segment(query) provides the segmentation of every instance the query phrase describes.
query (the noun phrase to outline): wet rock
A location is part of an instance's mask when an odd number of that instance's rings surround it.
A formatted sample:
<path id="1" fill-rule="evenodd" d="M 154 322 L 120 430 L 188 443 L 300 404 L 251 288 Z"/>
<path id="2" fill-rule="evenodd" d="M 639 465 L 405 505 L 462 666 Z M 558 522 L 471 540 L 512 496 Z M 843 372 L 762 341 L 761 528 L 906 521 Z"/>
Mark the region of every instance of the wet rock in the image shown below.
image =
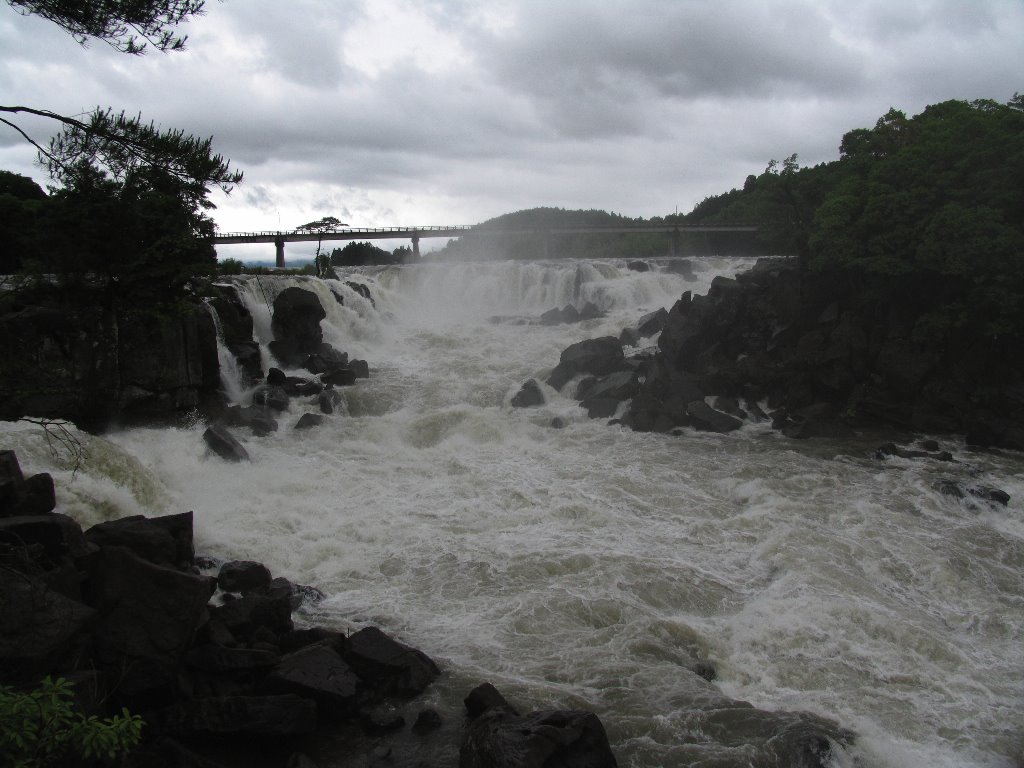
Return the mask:
<path id="1" fill-rule="evenodd" d="M 333 387 L 333 385 L 327 384 L 322 392 L 318 395 L 317 402 L 322 413 L 327 414 L 333 414 L 342 401 L 342 396 Z"/>
<path id="2" fill-rule="evenodd" d="M 361 680 L 334 648 L 327 644 L 319 643 L 285 656 L 267 678 L 267 686 L 271 690 L 296 694 L 315 701 L 323 707 L 336 711 L 348 711 L 355 707 L 361 687 Z"/>
<path id="3" fill-rule="evenodd" d="M 522 386 L 518 393 L 511 399 L 511 405 L 518 408 L 538 406 L 545 404 L 545 398 L 539 383 L 536 379 L 528 379 Z"/>
<path id="4" fill-rule="evenodd" d="M 504 697 L 491 683 L 485 682 L 472 690 L 463 701 L 470 719 L 475 719 L 487 712 L 493 710 L 505 711 L 514 714 L 519 714 L 507 701 Z"/>
<path id="5" fill-rule="evenodd" d="M 283 386 L 269 384 L 258 387 L 253 391 L 252 400 L 254 406 L 260 406 L 278 412 L 282 412 L 288 409 L 290 402 L 290 398 Z"/>
<path id="6" fill-rule="evenodd" d="M 193 647 L 186 655 L 184 661 L 190 667 L 207 673 L 231 673 L 267 671 L 278 665 L 281 659 L 278 654 L 270 651 L 244 648 L 232 648 L 211 644 Z"/>
<path id="7" fill-rule="evenodd" d="M 421 692 L 441 673 L 435 663 L 424 653 L 394 640 L 376 627 L 366 627 L 348 638 L 348 647 L 343 657 L 364 682 L 379 696 L 391 696 L 410 697 Z"/>
<path id="8" fill-rule="evenodd" d="M 648 314 L 641 317 L 637 325 L 637 332 L 640 337 L 650 337 L 664 329 L 667 323 L 668 317 L 668 311 L 664 308 L 660 308 L 654 312 Z"/>
<path id="9" fill-rule="evenodd" d="M 425 734 L 440 729 L 443 725 L 443 720 L 438 712 L 432 709 L 425 709 L 420 712 L 417 717 L 412 726 L 412 732 L 419 734 Z"/>
<path id="10" fill-rule="evenodd" d="M 117 546 L 125 547 L 141 558 L 155 564 L 172 567 L 179 567 L 180 561 L 178 544 L 170 532 L 150 519 L 140 515 L 127 517 L 98 524 L 85 531 L 85 538 L 98 547 Z"/>
<path id="11" fill-rule="evenodd" d="M 294 429 L 303 430 L 321 426 L 324 420 L 324 416 L 321 414 L 307 413 L 302 414 L 295 425 Z"/>
<path id="12" fill-rule="evenodd" d="M 250 457 L 245 449 L 225 427 L 216 424 L 207 428 L 203 434 L 203 438 L 209 448 L 216 454 L 225 460 L 237 462 L 244 461 L 250 461 Z"/>
<path id="13" fill-rule="evenodd" d="M 370 375 L 367 361 L 359 359 L 354 359 L 349 362 L 350 369 L 354 372 L 357 379 L 362 378 L 369 378 Z"/>
<path id="14" fill-rule="evenodd" d="M 607 336 L 583 341 L 572 345 L 562 352 L 558 363 L 546 382 L 558 391 L 571 379 L 577 375 L 584 373 L 601 376 L 621 370 L 625 367 L 625 360 L 619 340 L 615 337 Z"/>
<path id="15" fill-rule="evenodd" d="M 348 354 L 337 350 L 327 343 L 323 341 L 315 351 L 311 353 L 301 366 L 312 374 L 321 374 L 333 367 L 344 367 L 349 365 Z"/>
<path id="16" fill-rule="evenodd" d="M 211 615 L 219 621 L 236 637 L 243 640 L 248 639 L 258 627 L 265 627 L 278 636 L 292 629 L 291 613 L 292 609 L 290 596 L 277 594 L 273 595 L 249 594 L 211 610 Z"/>
<path id="17" fill-rule="evenodd" d="M 690 671 L 708 682 L 715 680 L 717 676 L 717 671 L 715 667 L 711 662 L 705 661 L 700 661 L 693 664 L 689 667 Z"/>
<path id="18" fill-rule="evenodd" d="M 307 346 L 307 352 L 314 351 L 322 341 L 322 331 L 320 322 L 327 316 L 315 292 L 297 287 L 287 287 L 274 299 L 273 308 L 272 329 L 276 340 L 293 340 Z"/>
<path id="19" fill-rule="evenodd" d="M 243 407 L 235 405 L 225 409 L 221 416 L 221 422 L 227 427 L 248 427 L 255 436 L 265 436 L 278 429 L 278 423 L 270 409 L 264 406 L 256 406 Z"/>
<path id="20" fill-rule="evenodd" d="M 1011 496 L 1004 491 L 992 487 L 967 484 L 952 480 L 943 480 L 938 483 L 937 487 L 940 493 L 958 499 L 972 498 L 995 504 L 1006 506 Z"/>
<path id="21" fill-rule="evenodd" d="M 320 379 L 322 383 L 326 385 L 343 386 L 349 386 L 354 385 L 358 377 L 355 370 L 350 366 L 336 366 L 321 375 Z"/>
<path id="22" fill-rule="evenodd" d="M 594 713 L 582 711 L 547 711 L 518 716 L 507 711 L 492 709 L 475 719 L 468 728 L 460 750 L 459 768 L 493 768 L 497 766 L 523 768 L 542 768 L 546 766 L 579 766 L 589 768 L 615 768 L 617 762 L 611 750 L 603 725 Z"/>
<path id="23" fill-rule="evenodd" d="M 51 512 L 56 506 L 55 490 L 52 477 L 47 473 L 41 473 L 25 478 L 13 450 L 0 451 L 0 517 L 11 515 L 37 515 Z"/>
<path id="24" fill-rule="evenodd" d="M 224 591 L 245 593 L 265 589 L 270 585 L 272 578 L 270 571 L 261 563 L 253 561 L 231 561 L 222 565 L 217 576 L 218 587 Z"/>
<path id="25" fill-rule="evenodd" d="M 165 733 L 175 735 L 226 735 L 285 736 L 310 733 L 315 730 L 317 721 L 317 704 L 311 700 L 293 694 L 260 696 L 233 696 L 199 699 L 182 703 L 147 714 L 147 723 Z"/>
<path id="26" fill-rule="evenodd" d="M 632 271 L 641 272 L 645 272 L 650 271 L 651 267 L 648 263 L 640 260 L 632 260 L 627 263 L 627 268 Z"/>
<path id="27" fill-rule="evenodd" d="M 0 684 L 34 683 L 44 675 L 66 668 L 75 659 L 84 655 L 88 639 L 98 620 L 96 610 L 52 590 L 40 579 L 3 568 L 0 572 L 0 618 L 3 628 L 0 632 Z"/>
<path id="28" fill-rule="evenodd" d="M 359 725 L 363 732 L 370 736 L 382 736 L 400 731 L 405 727 L 405 720 L 402 715 L 388 712 L 374 712 L 370 713 L 362 713 L 359 718 Z"/>
<path id="29" fill-rule="evenodd" d="M 742 423 L 739 419 L 714 409 L 701 399 L 687 404 L 686 410 L 692 421 L 693 426 L 698 430 L 725 433 L 741 428 Z"/>
<path id="30" fill-rule="evenodd" d="M 891 457 L 896 457 L 909 460 L 918 459 L 932 459 L 937 461 L 950 462 L 954 460 L 952 454 L 946 451 L 938 451 L 904 449 L 893 443 L 887 443 L 880 446 L 875 450 L 874 455 L 875 459 L 883 459 Z"/>

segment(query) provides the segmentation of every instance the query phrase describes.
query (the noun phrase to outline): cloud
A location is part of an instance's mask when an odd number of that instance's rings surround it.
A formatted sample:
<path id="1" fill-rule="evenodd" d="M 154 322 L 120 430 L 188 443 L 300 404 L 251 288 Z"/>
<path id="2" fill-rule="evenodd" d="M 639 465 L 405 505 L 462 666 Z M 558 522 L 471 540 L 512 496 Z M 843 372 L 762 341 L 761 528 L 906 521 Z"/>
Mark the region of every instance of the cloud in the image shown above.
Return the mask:
<path id="1" fill-rule="evenodd" d="M 206 138 L 247 175 L 232 197 L 215 196 L 217 221 L 223 228 L 277 228 L 332 214 L 365 226 L 472 222 L 533 205 L 610 209 L 631 216 L 662 215 L 742 184 L 746 175 L 762 171 L 769 160 L 797 152 L 805 165 L 834 159 L 843 132 L 871 124 L 892 105 L 914 114 L 927 104 L 951 98 L 1007 98 L 1024 87 L 1024 6 L 1016 0 L 811 1 L 585 0 L 485 2 L 481 0 L 294 0 L 230 0 L 208 4 L 208 13 L 185 26 L 190 41 L 185 53 L 128 57 L 99 42 L 84 49 L 56 26 L 39 18 L 24 18 L 0 3 L 0 100 L 76 113 L 106 104 Z M 0 131 L 0 163 L 42 180 L 31 149 L 11 131 Z M 54 126 L 27 121 L 37 139 L 45 141 Z"/>

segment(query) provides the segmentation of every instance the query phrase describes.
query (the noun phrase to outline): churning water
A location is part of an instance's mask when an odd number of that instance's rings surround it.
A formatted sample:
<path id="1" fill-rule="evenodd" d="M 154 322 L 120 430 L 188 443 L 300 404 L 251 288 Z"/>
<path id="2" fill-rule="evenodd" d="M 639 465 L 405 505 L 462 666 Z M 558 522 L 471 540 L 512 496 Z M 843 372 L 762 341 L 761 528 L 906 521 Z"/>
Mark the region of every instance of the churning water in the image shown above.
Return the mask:
<path id="1" fill-rule="evenodd" d="M 1024 513 L 1024 461 L 1021 456 L 970 452 L 954 439 L 941 441 L 962 463 L 873 459 L 870 450 L 887 439 L 791 441 L 755 424 L 726 436 L 640 434 L 587 417 L 574 401 L 550 389 L 543 407 L 513 410 L 508 402 L 526 378 L 545 375 L 567 345 L 585 338 L 614 334 L 688 290 L 704 292 L 715 274 L 733 274 L 751 265 L 745 259 L 703 259 L 688 279 L 657 260 L 647 272 L 630 271 L 622 261 L 438 264 L 357 270 L 331 282 L 300 281 L 322 297 L 325 341 L 371 363 L 371 378 L 343 391 L 346 407 L 313 432 L 290 429 L 310 404 L 294 401 L 278 432 L 261 439 L 240 434 L 253 463 L 230 465 L 204 450 L 202 428 L 133 430 L 87 441 L 87 465 L 74 476 L 51 458 L 35 427 L 5 424 L 5 438 L 28 471 L 54 471 L 60 508 L 86 525 L 119 516 L 194 511 L 198 551 L 222 558 L 254 558 L 295 582 L 316 585 L 328 594 L 309 619 L 348 630 L 371 622 L 430 654 L 446 672 L 426 696 L 450 705 L 481 681 L 490 680 L 521 709 L 586 707 L 600 714 L 622 766 L 690 765 L 703 738 L 688 711 L 693 662 L 712 661 L 722 693 L 770 710 L 805 710 L 832 718 L 859 734 L 854 747 L 836 758 L 842 766 L 1014 766 L 1024 750 Z M 286 278 L 238 281 L 262 342 L 271 339 L 268 306 Z M 943 479 L 998 486 L 1012 495 L 1009 507 L 964 503 L 936 490 Z M 549 309 L 591 300 L 606 316 L 574 325 L 548 326 L 527 322 Z M 369 285 L 373 304 L 344 284 L 347 279 Z M 745 754 L 733 744 L 719 758 Z"/>

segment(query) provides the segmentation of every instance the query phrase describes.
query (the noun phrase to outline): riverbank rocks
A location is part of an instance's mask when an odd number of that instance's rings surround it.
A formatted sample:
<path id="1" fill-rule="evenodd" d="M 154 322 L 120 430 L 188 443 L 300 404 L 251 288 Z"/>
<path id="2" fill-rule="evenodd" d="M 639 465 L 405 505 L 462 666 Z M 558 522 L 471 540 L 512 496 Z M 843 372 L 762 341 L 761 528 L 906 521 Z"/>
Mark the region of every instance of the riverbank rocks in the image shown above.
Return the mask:
<path id="1" fill-rule="evenodd" d="M 1010 337 L 979 340 L 976 335 L 952 329 L 942 344 L 928 342 L 929 304 L 915 280 L 810 272 L 801 272 L 794 259 L 761 259 L 754 268 L 733 278 L 715 277 L 705 296 L 685 292 L 671 309 L 652 312 L 619 336 L 584 341 L 566 348 L 546 383 L 559 390 L 576 377 L 590 375 L 597 379 L 622 371 L 636 370 L 636 391 L 604 398 L 587 390 L 593 384 L 582 380 L 576 395 L 593 418 L 611 414 L 615 398 L 630 402 L 620 422 L 638 431 L 672 432 L 683 427 L 725 432 L 738 428 L 738 422 L 766 420 L 762 402 L 772 414 L 772 426 L 792 438 L 849 439 L 858 429 L 886 427 L 905 432 L 961 433 L 970 445 L 1024 450 L 1024 358 L 1008 347 Z M 621 346 L 638 347 L 642 339 L 659 333 L 656 352 L 643 351 L 625 359 Z"/>
<path id="2" fill-rule="evenodd" d="M 486 690 L 470 692 L 466 703 L 471 722 L 460 747 L 459 768 L 540 768 L 555 766 L 570 766 L 582 768 L 615 768 L 617 761 L 611 749 L 602 723 L 593 712 L 570 710 L 540 711 L 519 715 L 491 685 Z"/>
<path id="3" fill-rule="evenodd" d="M 39 473 L 25 478 L 15 453 L 9 450 L 0 451 L 0 517 L 19 515 L 36 515 L 51 512 L 56 504 L 54 485 L 52 477 L 49 473 Z"/>
<path id="4" fill-rule="evenodd" d="M 574 377 L 581 374 L 603 376 L 625 368 L 625 359 L 621 345 L 617 337 L 608 336 L 582 341 L 572 345 L 562 352 L 558 363 L 549 376 L 546 383 L 558 391 Z"/>
<path id="5" fill-rule="evenodd" d="M 203 438 L 210 450 L 225 460 L 235 462 L 250 461 L 249 454 L 233 435 L 223 425 L 213 424 L 204 431 Z"/>
<path id="6" fill-rule="evenodd" d="M 525 382 L 517 393 L 512 398 L 510 402 L 512 406 L 518 408 L 532 407 L 545 404 L 545 398 L 539 382 L 535 379 L 530 379 Z"/>

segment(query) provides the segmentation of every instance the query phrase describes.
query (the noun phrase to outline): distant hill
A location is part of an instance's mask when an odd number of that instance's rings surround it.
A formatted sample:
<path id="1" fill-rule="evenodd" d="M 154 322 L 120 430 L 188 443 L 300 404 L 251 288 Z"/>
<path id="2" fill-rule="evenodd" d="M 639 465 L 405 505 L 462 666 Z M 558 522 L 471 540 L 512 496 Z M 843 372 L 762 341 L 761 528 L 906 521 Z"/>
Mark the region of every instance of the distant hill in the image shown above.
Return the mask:
<path id="1" fill-rule="evenodd" d="M 662 233 L 612 234 L 561 234 L 543 235 L 485 234 L 486 230 L 528 229 L 545 230 L 588 226 L 609 227 L 662 223 L 674 221 L 685 222 L 682 216 L 656 217 L 651 219 L 631 218 L 601 210 L 570 210 L 548 207 L 540 207 L 506 214 L 487 220 L 478 226 L 479 233 L 470 233 L 425 256 L 425 260 L 507 260 L 579 258 L 636 258 L 665 256 L 669 254 L 671 236 Z M 756 248 L 751 236 L 726 233 L 709 234 L 683 234 L 680 255 L 754 252 Z"/>

